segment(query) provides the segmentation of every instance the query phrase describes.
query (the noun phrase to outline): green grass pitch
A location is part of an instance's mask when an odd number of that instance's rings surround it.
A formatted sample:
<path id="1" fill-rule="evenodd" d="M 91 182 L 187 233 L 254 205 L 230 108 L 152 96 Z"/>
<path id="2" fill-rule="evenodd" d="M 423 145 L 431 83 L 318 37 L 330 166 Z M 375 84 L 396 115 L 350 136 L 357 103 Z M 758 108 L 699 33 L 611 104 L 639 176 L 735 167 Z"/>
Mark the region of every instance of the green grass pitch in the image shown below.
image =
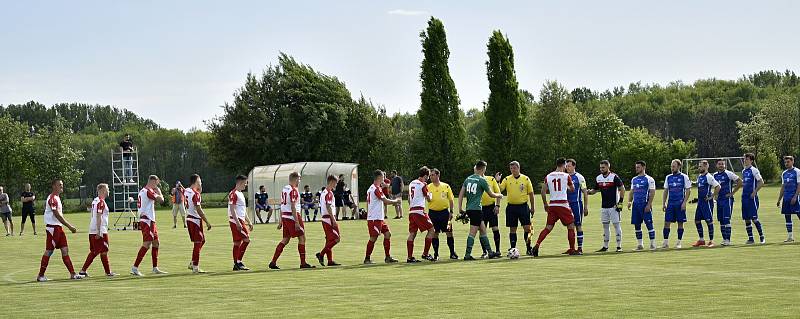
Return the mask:
<path id="1" fill-rule="evenodd" d="M 636 243 L 632 226 L 628 224 L 630 213 L 623 210 L 623 252 L 566 257 L 559 254 L 567 248 L 565 228 L 559 225 L 543 244 L 541 258 L 531 258 L 427 263 L 361 266 L 367 237 L 366 221 L 341 221 L 342 242 L 335 248 L 335 259 L 346 266 L 332 269 L 299 270 L 295 240 L 290 243 L 278 263 L 285 269 L 271 272 L 265 268 L 281 235 L 274 225 L 257 225 L 244 262 L 254 270 L 246 273 L 231 272 L 231 237 L 223 208 L 209 211 L 214 228 L 208 232 L 200 266 L 210 273 L 195 275 L 185 268 L 192 252 L 185 228 L 171 229 L 171 213 L 164 211 L 157 212 L 161 239 L 160 266 L 170 275 L 149 275 L 149 253 L 141 267 L 148 277 L 137 278 L 127 275 L 141 241 L 139 231 L 110 231 L 111 267 L 120 276 L 110 279 L 103 278 L 99 257 L 88 271 L 94 277 L 81 281 L 69 281 L 58 251 L 51 259 L 47 283 L 34 283 L 45 238 L 41 223 L 38 236 L 33 236 L 29 226 L 25 236 L 0 238 L 0 293 L 3 303 L 0 317 L 19 318 L 56 316 L 66 318 L 140 317 L 179 318 L 276 317 L 286 318 L 423 317 L 447 318 L 526 317 L 636 318 L 647 317 L 741 318 L 797 318 L 800 314 L 800 244 L 781 244 L 786 236 L 784 221 L 775 206 L 777 188 L 773 186 L 762 189 L 760 214 L 767 236 L 767 245 L 743 246 L 746 237 L 738 203 L 733 214 L 733 247 L 631 252 Z M 88 250 L 87 234 L 88 214 L 71 214 L 66 217 L 80 229 L 78 233 L 68 235 L 73 263 L 79 270 Z M 594 251 L 602 245 L 602 228 L 598 218 L 599 194 L 591 197 L 590 214 L 585 221 L 585 251 Z M 403 261 L 406 253 L 407 220 L 388 220 L 393 233 L 392 255 Z M 317 264 L 312 254 L 323 247 L 323 233 L 320 223 L 307 223 L 309 262 Z M 456 251 L 463 256 L 467 229 L 456 223 Z M 537 194 L 537 213 L 534 219 L 534 237 L 543 226 L 545 215 Z M 692 222 L 687 224 L 683 247 L 688 247 L 698 238 Z M 663 214 L 658 208 L 653 215 L 660 244 Z M 503 226 L 501 251 L 508 249 L 508 232 Z M 422 253 L 423 239 L 418 235 L 415 256 Z M 381 261 L 382 249 L 379 242 L 372 258 Z M 690 204 L 686 214 L 692 220 L 695 206 Z M 660 209 L 660 190 L 653 205 Z M 676 237 L 673 224 L 672 243 Z"/>

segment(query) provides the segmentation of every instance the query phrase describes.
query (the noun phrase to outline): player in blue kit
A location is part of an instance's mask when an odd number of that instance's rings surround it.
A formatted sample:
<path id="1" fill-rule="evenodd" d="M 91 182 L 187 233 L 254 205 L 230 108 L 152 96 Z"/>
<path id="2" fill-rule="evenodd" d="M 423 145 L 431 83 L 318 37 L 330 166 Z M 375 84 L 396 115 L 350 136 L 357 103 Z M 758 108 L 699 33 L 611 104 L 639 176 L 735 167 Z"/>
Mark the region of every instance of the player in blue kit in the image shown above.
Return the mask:
<path id="1" fill-rule="evenodd" d="M 782 184 L 778 199 L 777 204 L 781 208 L 781 212 L 785 218 L 788 236 L 784 243 L 794 242 L 793 231 L 792 214 L 798 215 L 800 219 L 800 186 L 800 169 L 794 167 L 794 156 L 784 156 L 784 162 L 786 169 L 782 174 Z"/>
<path id="2" fill-rule="evenodd" d="M 698 192 L 698 201 L 694 220 L 698 232 L 699 240 L 691 246 L 696 247 L 704 246 L 713 247 L 714 232 L 713 217 L 713 205 L 720 188 L 720 184 L 716 180 L 708 171 L 709 163 L 705 160 L 701 160 L 698 165 L 698 176 L 697 180 Z M 708 229 L 709 240 L 707 244 L 704 238 L 704 234 L 702 225 L 702 221 L 705 221 Z"/>
<path id="3" fill-rule="evenodd" d="M 311 192 L 309 185 L 304 185 L 304 192 L 300 194 L 301 199 L 302 207 L 304 211 L 305 219 L 307 222 L 311 222 L 312 220 L 310 216 L 310 209 L 314 211 L 313 217 L 313 221 L 315 221 L 318 213 L 318 208 L 315 201 L 315 194 Z"/>
<path id="4" fill-rule="evenodd" d="M 653 225 L 652 212 L 652 205 L 655 194 L 656 186 L 655 180 L 650 176 L 646 174 L 646 163 L 643 161 L 637 161 L 635 165 L 637 176 L 632 179 L 627 208 L 631 211 L 631 222 L 634 226 L 638 245 L 636 249 L 638 251 L 644 250 L 642 229 L 640 225 L 644 222 L 647 229 L 650 242 L 650 250 L 656 250 L 655 239 L 655 230 Z"/>
<path id="5" fill-rule="evenodd" d="M 716 181 L 720 184 L 720 189 L 717 195 L 717 219 L 720 224 L 720 231 L 723 239 L 722 246 L 729 246 L 730 244 L 732 229 L 730 222 L 732 214 L 734 201 L 734 195 L 742 186 L 742 180 L 734 173 L 726 169 L 726 162 L 722 159 L 718 159 L 716 163 L 717 171 L 713 176 Z M 737 183 L 734 188 L 733 183 Z"/>
<path id="6" fill-rule="evenodd" d="M 681 160 L 675 159 L 671 161 L 671 169 L 672 173 L 665 178 L 662 206 L 665 215 L 663 233 L 664 241 L 661 248 L 669 248 L 669 238 L 671 227 L 671 223 L 678 223 L 677 235 L 678 239 L 675 248 L 679 249 L 683 247 L 681 243 L 684 231 L 683 224 L 687 221 L 686 212 L 686 207 L 691 191 L 692 184 L 688 176 L 680 171 L 682 164 Z"/>
<path id="7" fill-rule="evenodd" d="M 576 161 L 573 159 L 566 159 L 566 170 L 568 174 L 570 174 L 574 187 L 573 191 L 567 191 L 569 205 L 573 214 L 577 237 L 577 251 L 582 254 L 584 235 L 582 228 L 582 218 L 588 216 L 588 199 L 587 184 L 585 178 L 581 174 L 576 171 Z"/>
<path id="8" fill-rule="evenodd" d="M 758 191 L 764 186 L 764 181 L 758 169 L 753 166 L 755 155 L 747 152 L 744 156 L 744 168 L 742 172 L 742 218 L 745 222 L 748 239 L 745 244 L 750 245 L 755 244 L 752 228 L 754 224 L 758 232 L 761 244 L 766 244 L 762 225 L 758 219 L 758 210 L 759 204 Z"/>

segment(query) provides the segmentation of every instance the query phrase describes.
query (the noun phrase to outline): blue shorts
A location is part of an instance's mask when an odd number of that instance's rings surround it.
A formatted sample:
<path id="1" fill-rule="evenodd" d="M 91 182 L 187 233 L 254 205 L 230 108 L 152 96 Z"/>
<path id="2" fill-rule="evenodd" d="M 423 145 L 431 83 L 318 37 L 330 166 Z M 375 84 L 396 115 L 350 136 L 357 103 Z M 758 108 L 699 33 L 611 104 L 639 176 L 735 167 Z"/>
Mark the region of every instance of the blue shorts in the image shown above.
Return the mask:
<path id="1" fill-rule="evenodd" d="M 699 221 L 703 220 L 709 223 L 713 221 L 713 200 L 709 201 L 702 200 L 698 201 L 695 215 L 694 220 Z"/>
<path id="2" fill-rule="evenodd" d="M 781 213 L 784 214 L 796 214 L 800 213 L 800 199 L 796 200 L 794 205 L 791 205 L 791 196 L 789 197 L 784 197 L 783 202 L 782 200 Z"/>
<path id="3" fill-rule="evenodd" d="M 569 205 L 572 212 L 573 213 L 574 221 L 575 226 L 581 226 L 582 224 L 583 210 L 583 203 L 579 202 L 569 202 Z"/>
<path id="4" fill-rule="evenodd" d="M 632 208 L 631 220 L 631 224 L 635 225 L 639 225 L 643 223 L 643 222 L 648 223 L 652 223 L 652 211 L 645 211 L 647 204 L 645 203 L 633 203 Z"/>
<path id="5" fill-rule="evenodd" d="M 302 206 L 303 209 L 315 209 L 315 204 L 313 203 L 303 203 Z"/>
<path id="6" fill-rule="evenodd" d="M 757 195 L 755 199 L 748 197 L 742 199 L 742 220 L 753 220 L 758 219 L 758 212 L 759 200 Z"/>
<path id="7" fill-rule="evenodd" d="M 270 208 L 270 206 L 265 204 L 256 203 L 255 208 L 258 210 L 269 210 Z"/>
<path id="8" fill-rule="evenodd" d="M 723 225 L 730 224 L 733 208 L 734 201 L 733 198 L 722 199 L 722 200 L 718 199 L 717 204 L 717 220 Z"/>
<path id="9" fill-rule="evenodd" d="M 686 211 L 681 209 L 681 203 L 674 204 L 668 203 L 667 208 L 665 214 L 665 222 L 687 222 Z"/>

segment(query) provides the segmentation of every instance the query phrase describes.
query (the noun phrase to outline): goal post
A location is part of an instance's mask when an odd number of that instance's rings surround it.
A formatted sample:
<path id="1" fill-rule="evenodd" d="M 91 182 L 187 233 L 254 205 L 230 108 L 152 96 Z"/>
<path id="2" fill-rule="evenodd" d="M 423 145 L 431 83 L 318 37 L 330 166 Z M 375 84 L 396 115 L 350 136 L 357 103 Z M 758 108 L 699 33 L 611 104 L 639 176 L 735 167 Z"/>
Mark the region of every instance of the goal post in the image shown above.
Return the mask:
<path id="1" fill-rule="evenodd" d="M 726 169 L 731 171 L 739 175 L 744 168 L 744 158 L 740 156 L 736 157 L 719 157 L 697 158 L 682 159 L 682 172 L 688 175 L 692 181 L 696 181 L 698 174 L 698 163 L 704 160 L 708 161 L 709 165 L 709 172 L 716 172 L 716 162 L 719 160 L 724 160 L 726 164 Z"/>

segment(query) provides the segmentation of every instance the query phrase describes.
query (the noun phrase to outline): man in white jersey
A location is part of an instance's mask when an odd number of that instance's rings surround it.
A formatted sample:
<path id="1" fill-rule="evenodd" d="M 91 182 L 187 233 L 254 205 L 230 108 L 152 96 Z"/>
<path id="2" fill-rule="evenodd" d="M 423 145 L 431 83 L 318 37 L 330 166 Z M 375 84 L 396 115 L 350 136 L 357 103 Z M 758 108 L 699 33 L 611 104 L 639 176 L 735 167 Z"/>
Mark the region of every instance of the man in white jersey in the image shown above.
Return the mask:
<path id="1" fill-rule="evenodd" d="M 430 169 L 424 166 L 419 169 L 418 178 L 409 183 L 409 204 L 410 208 L 409 219 L 409 233 L 407 241 L 407 263 L 416 263 L 420 261 L 413 257 L 414 242 L 417 232 L 427 232 L 425 239 L 424 250 L 422 256 L 424 260 L 434 261 L 434 258 L 429 253 L 434 233 L 433 225 L 426 211 L 426 203 L 432 201 L 432 195 L 428 190 L 426 182 L 430 174 Z"/>
<path id="2" fill-rule="evenodd" d="M 194 273 L 206 273 L 199 268 L 199 263 L 200 253 L 205 243 L 205 237 L 203 229 L 204 222 L 209 231 L 212 227 L 207 218 L 202 207 L 202 180 L 198 174 L 192 174 L 190 177 L 190 187 L 184 190 L 184 197 L 187 201 L 188 207 L 186 218 L 186 224 L 190 240 L 193 244 L 191 259 L 187 267 Z"/>
<path id="3" fill-rule="evenodd" d="M 148 182 L 139 192 L 137 205 L 140 219 L 139 225 L 142 235 L 143 242 L 140 248 L 135 261 L 131 269 L 131 274 L 139 277 L 144 276 L 138 268 L 147 251 L 152 247 L 151 253 L 153 270 L 153 274 L 166 274 L 167 272 L 163 271 L 158 268 L 158 260 L 159 240 L 156 226 L 155 207 L 156 202 L 160 203 L 164 201 L 164 198 L 159 187 L 160 180 L 158 176 L 154 175 L 149 175 Z"/>
<path id="4" fill-rule="evenodd" d="M 75 227 L 66 220 L 63 215 L 63 207 L 60 199 L 60 195 L 63 191 L 63 183 L 60 179 L 56 179 L 51 183 L 52 190 L 51 194 L 47 197 L 46 202 L 44 216 L 44 220 L 46 224 L 46 230 L 47 234 L 45 251 L 41 259 L 40 268 L 36 281 L 44 282 L 48 280 L 44 275 L 48 265 L 50 257 L 55 249 L 60 249 L 62 256 L 62 260 L 70 274 L 70 278 L 75 280 L 82 279 L 83 276 L 75 273 L 69 254 L 68 244 L 65 233 L 63 232 L 62 225 L 66 227 L 73 233 L 77 231 Z"/>
<path id="5" fill-rule="evenodd" d="M 327 178 L 327 186 L 320 192 L 319 199 L 319 206 L 322 218 L 322 224 L 325 235 L 326 242 L 324 248 L 318 253 L 316 253 L 316 257 L 320 264 L 324 266 L 324 258 L 327 257 L 327 266 L 338 266 L 340 265 L 333 260 L 332 248 L 340 242 L 340 232 L 338 223 L 333 215 L 335 202 L 333 192 L 338 180 L 334 175 L 329 175 Z"/>
<path id="6" fill-rule="evenodd" d="M 83 266 L 79 274 L 85 277 L 88 277 L 87 271 L 96 256 L 100 255 L 102 263 L 106 276 L 111 277 L 117 275 L 111 271 L 107 254 L 109 250 L 108 227 L 108 220 L 109 210 L 105 202 L 105 198 L 109 195 L 109 189 L 108 184 L 102 183 L 96 187 L 98 196 L 93 200 L 90 214 L 89 235 L 89 253 Z"/>
<path id="7" fill-rule="evenodd" d="M 250 242 L 250 232 L 254 228 L 246 213 L 247 204 L 244 195 L 242 191 L 246 189 L 248 185 L 247 177 L 243 175 L 238 175 L 235 180 L 235 188 L 229 193 L 228 210 L 229 224 L 232 236 L 233 244 L 233 263 L 234 261 L 233 271 L 246 271 L 250 269 L 243 264 L 243 257 Z"/>
<path id="8" fill-rule="evenodd" d="M 283 237 L 276 248 L 272 259 L 268 267 L 271 269 L 280 269 L 276 264 L 278 259 L 282 253 L 284 248 L 292 238 L 298 237 L 298 252 L 300 256 L 300 269 L 316 268 L 306 262 L 306 256 L 305 245 L 306 239 L 304 229 L 304 222 L 300 215 L 301 205 L 299 194 L 298 187 L 301 178 L 299 173 L 293 171 L 289 176 L 289 185 L 284 186 L 281 195 L 281 218 L 282 220 L 281 227 L 283 231 Z"/>
<path id="9" fill-rule="evenodd" d="M 390 199 L 383 193 L 381 185 L 385 178 L 385 172 L 378 170 L 373 172 L 374 178 L 373 183 L 367 191 L 367 202 L 368 206 L 367 219 L 367 224 L 370 237 L 368 241 L 365 255 L 364 264 L 374 264 L 371 259 L 371 254 L 374 248 L 375 243 L 379 235 L 383 234 L 384 238 L 383 243 L 386 263 L 395 263 L 398 261 L 390 256 L 391 241 L 390 243 L 391 233 L 389 227 L 384 221 L 384 204 L 389 205 L 399 205 L 402 199 Z"/>
<path id="10" fill-rule="evenodd" d="M 541 190 L 542 201 L 544 205 L 545 210 L 548 214 L 546 226 L 540 233 L 536 243 L 532 251 L 534 257 L 538 257 L 540 246 L 542 242 L 552 230 L 556 222 L 560 220 L 562 224 L 567 227 L 569 247 L 570 247 L 566 254 L 571 255 L 578 255 L 582 254 L 575 249 L 575 232 L 574 217 L 569 204 L 567 192 L 574 192 L 575 188 L 573 184 L 572 177 L 565 171 L 566 159 L 559 157 L 556 161 L 556 170 L 547 175 Z M 548 205 L 547 198 L 547 193 L 551 197 Z"/>

